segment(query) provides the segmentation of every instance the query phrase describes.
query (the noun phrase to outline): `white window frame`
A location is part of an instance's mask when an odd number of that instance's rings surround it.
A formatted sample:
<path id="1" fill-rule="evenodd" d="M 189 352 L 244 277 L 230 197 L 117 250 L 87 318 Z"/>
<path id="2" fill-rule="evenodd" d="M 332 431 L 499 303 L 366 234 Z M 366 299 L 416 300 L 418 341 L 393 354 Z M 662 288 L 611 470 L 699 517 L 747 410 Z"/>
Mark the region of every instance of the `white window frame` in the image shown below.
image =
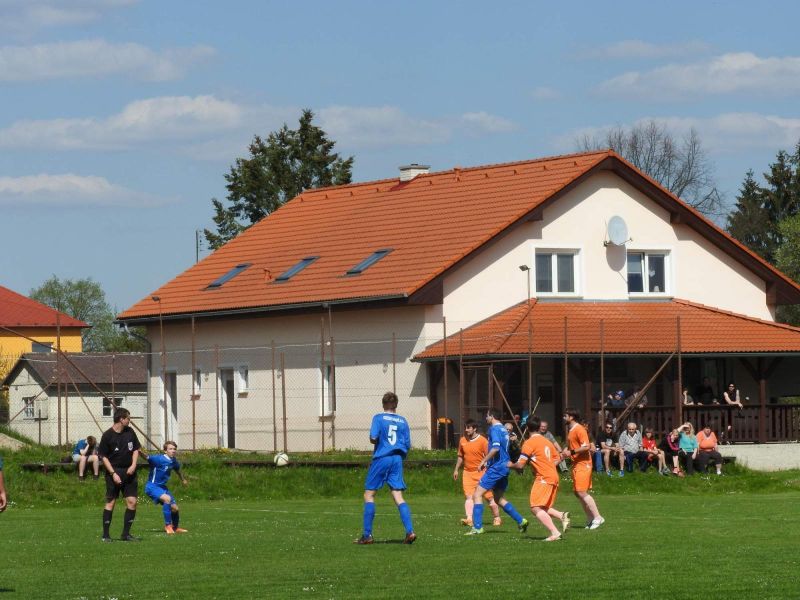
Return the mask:
<path id="1" fill-rule="evenodd" d="M 116 396 L 113 397 L 109 396 L 104 396 L 102 399 L 102 406 L 101 413 L 103 417 L 109 417 L 113 418 L 114 408 L 110 400 L 114 402 L 118 408 L 123 407 L 125 402 L 125 398 Z M 106 408 L 108 408 L 108 414 L 106 414 Z"/>
<path id="2" fill-rule="evenodd" d="M 244 364 L 236 367 L 235 372 L 236 389 L 238 397 L 246 397 L 249 391 L 249 381 L 250 377 L 249 366 Z"/>
<path id="3" fill-rule="evenodd" d="M 533 294 L 537 297 L 572 297 L 570 298 L 582 297 L 583 293 L 583 271 L 581 267 L 582 257 L 582 248 L 573 246 L 563 247 L 555 247 L 549 246 L 535 249 L 532 264 L 533 266 L 532 271 L 529 275 L 531 278 L 531 289 Z M 574 290 L 570 292 L 562 292 L 557 289 L 558 283 L 558 274 L 557 255 L 572 255 L 573 259 L 573 284 Z M 554 291 L 546 292 L 538 290 L 537 283 L 537 271 L 536 267 L 537 263 L 536 259 L 538 255 L 549 255 L 551 256 L 551 264 L 552 282 Z"/>
<path id="4" fill-rule="evenodd" d="M 196 366 L 193 374 L 194 393 L 198 395 L 200 394 L 202 387 L 202 380 L 203 372 L 201 367 Z"/>
<path id="5" fill-rule="evenodd" d="M 642 254 L 644 258 L 642 266 L 643 292 L 633 292 L 626 290 L 630 298 L 644 297 L 651 298 L 655 297 L 660 298 L 667 298 L 672 297 L 673 279 L 672 250 L 668 248 L 633 248 L 629 247 L 626 251 L 625 276 L 627 289 L 628 285 L 628 258 L 630 254 Z M 664 255 L 664 291 L 652 292 L 646 289 L 649 285 L 649 255 Z"/>
<path id="6" fill-rule="evenodd" d="M 30 397 L 22 397 L 23 405 L 23 419 L 36 419 L 35 407 L 36 409 L 36 399 L 35 395 Z"/>

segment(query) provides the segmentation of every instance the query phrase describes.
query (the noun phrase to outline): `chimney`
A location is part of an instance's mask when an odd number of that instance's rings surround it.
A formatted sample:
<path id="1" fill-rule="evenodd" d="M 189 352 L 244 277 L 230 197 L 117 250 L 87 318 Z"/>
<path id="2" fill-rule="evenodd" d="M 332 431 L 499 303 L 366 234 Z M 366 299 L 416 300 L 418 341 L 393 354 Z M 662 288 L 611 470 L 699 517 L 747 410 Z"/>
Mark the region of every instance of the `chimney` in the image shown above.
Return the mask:
<path id="1" fill-rule="evenodd" d="M 411 163 L 411 164 L 399 167 L 400 173 L 400 182 L 406 182 L 410 181 L 419 175 L 421 175 L 429 173 L 430 165 L 422 165 L 415 163 Z"/>

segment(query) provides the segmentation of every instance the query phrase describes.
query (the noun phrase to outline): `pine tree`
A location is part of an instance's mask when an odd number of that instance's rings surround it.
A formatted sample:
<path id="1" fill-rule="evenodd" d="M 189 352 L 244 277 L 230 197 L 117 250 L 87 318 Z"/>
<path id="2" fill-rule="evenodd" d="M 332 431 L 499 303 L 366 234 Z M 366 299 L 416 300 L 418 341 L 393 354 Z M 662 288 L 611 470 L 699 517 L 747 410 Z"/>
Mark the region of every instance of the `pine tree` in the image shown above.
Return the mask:
<path id="1" fill-rule="evenodd" d="M 291 129 L 285 124 L 278 131 L 270 133 L 265 140 L 256 135 L 249 147 L 249 158 L 238 158 L 225 176 L 228 207 L 216 199 L 212 199 L 215 215 L 213 219 L 217 228 L 216 232 L 205 229 L 205 236 L 211 248 L 216 249 L 252 225 L 276 210 L 287 201 L 308 189 L 350 183 L 352 174 L 353 157 L 343 159 L 333 151 L 335 143 L 329 139 L 322 129 L 313 124 L 313 112 L 307 109 L 302 112 L 297 129 Z"/>

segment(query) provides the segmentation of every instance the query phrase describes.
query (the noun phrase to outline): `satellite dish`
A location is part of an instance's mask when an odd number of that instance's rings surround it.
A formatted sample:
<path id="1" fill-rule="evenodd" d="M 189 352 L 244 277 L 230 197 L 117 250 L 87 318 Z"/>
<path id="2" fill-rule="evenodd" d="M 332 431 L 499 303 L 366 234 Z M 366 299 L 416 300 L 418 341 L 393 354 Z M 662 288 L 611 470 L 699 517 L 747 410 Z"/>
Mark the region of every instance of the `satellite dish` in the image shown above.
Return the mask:
<path id="1" fill-rule="evenodd" d="M 627 225 L 622 217 L 616 215 L 611 217 L 608 223 L 607 228 L 608 243 L 617 246 L 624 246 L 630 239 Z"/>

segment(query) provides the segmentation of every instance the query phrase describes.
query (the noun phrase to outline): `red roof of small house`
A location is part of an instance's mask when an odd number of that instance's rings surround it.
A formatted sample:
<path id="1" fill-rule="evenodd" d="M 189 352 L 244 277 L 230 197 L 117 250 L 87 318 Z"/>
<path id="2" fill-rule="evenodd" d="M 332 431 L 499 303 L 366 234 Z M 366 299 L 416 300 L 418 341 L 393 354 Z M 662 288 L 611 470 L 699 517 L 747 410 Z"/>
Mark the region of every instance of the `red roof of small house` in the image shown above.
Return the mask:
<path id="1" fill-rule="evenodd" d="M 555 355 L 567 352 L 571 354 L 669 354 L 677 350 L 679 336 L 681 352 L 687 354 L 722 353 L 800 353 L 800 328 L 758 319 L 679 299 L 669 301 L 567 302 L 532 300 L 529 307 L 525 301 L 447 338 L 447 356 L 485 357 L 536 354 Z M 418 360 L 439 359 L 444 356 L 444 342 L 439 340 L 414 357 Z"/>
<path id="2" fill-rule="evenodd" d="M 20 327 L 56 327 L 60 323 L 60 327 L 77 327 L 84 328 L 90 326 L 86 323 L 15 292 L 7 288 L 0 286 L 0 326 L 9 328 Z"/>
<path id="3" fill-rule="evenodd" d="M 523 222 L 541 219 L 542 209 L 598 170 L 610 170 L 643 191 L 669 211 L 672 219 L 701 230 L 707 238 L 763 277 L 778 301 L 800 304 L 800 287 L 611 151 L 600 151 L 419 175 L 406 183 L 393 179 L 312 190 L 304 192 L 119 315 L 119 320 L 146 321 L 162 316 L 183 316 L 296 308 L 324 303 L 355 302 L 396 299 L 411 303 L 440 303 L 441 292 L 429 294 L 447 271 L 502 233 Z M 378 250 L 391 251 L 358 276 L 346 272 Z M 304 258 L 316 260 L 287 281 L 279 282 L 275 279 Z M 241 271 L 222 285 L 208 290 L 209 284 L 241 265 Z"/>

